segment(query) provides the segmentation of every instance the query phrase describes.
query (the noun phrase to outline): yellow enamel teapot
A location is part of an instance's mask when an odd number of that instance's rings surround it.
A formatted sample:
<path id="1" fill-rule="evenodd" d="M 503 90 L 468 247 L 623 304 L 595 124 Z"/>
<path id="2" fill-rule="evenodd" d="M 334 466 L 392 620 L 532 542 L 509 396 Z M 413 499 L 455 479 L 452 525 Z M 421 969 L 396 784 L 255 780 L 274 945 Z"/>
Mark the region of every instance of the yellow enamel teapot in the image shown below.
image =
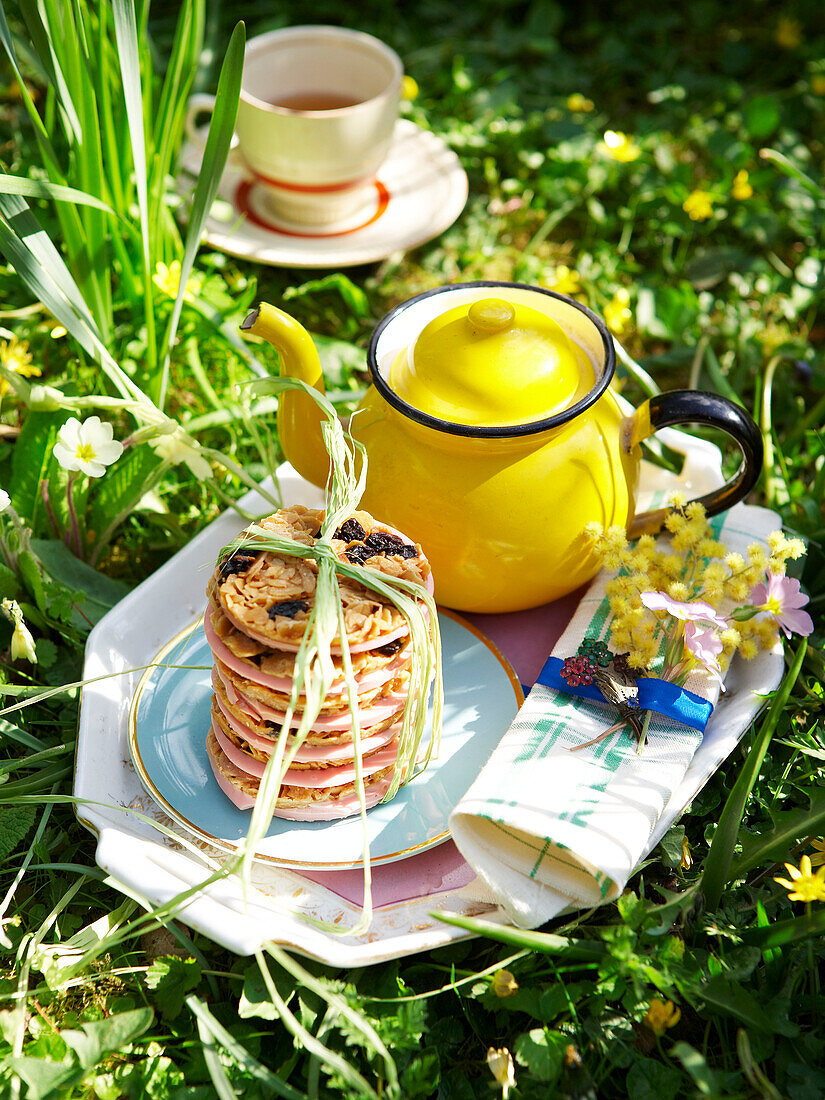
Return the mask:
<path id="1" fill-rule="evenodd" d="M 618 524 L 635 534 L 661 526 L 663 512 L 634 514 L 641 441 L 663 426 L 695 421 L 720 428 L 735 439 L 743 453 L 739 471 L 726 485 L 700 499 L 711 515 L 733 505 L 753 487 L 762 466 L 762 441 L 757 427 L 743 409 L 719 396 L 692 390 L 658 394 L 628 416 L 610 386 L 615 366 L 613 341 L 603 321 L 575 300 L 544 289 L 509 283 L 478 282 L 450 285 L 418 295 L 394 309 L 378 325 L 369 344 L 368 363 L 373 382 L 351 419 L 350 432 L 367 450 L 369 472 L 361 507 L 420 543 L 432 566 L 437 600 L 450 608 L 481 612 L 505 612 L 541 605 L 576 589 L 594 575 L 599 567 L 583 533 L 587 523 Z M 298 472 L 316 485 L 325 485 L 330 463 L 322 440 L 318 407 L 306 393 L 290 389 L 279 398 L 278 427 L 284 454 Z M 264 303 L 245 320 L 241 328 L 268 340 L 279 352 L 282 372 L 324 391 L 318 354 L 305 330 L 285 313 Z"/>

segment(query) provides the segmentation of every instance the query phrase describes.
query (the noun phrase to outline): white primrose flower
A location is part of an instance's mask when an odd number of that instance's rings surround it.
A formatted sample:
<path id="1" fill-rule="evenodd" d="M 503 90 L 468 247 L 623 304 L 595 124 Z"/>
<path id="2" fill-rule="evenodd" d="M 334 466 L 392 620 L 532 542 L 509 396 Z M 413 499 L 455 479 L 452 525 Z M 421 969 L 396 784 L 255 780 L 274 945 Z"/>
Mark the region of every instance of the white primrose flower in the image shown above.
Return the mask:
<path id="1" fill-rule="evenodd" d="M 113 439 L 113 428 L 111 424 L 102 422 L 98 416 L 91 416 L 82 423 L 75 417 L 69 418 L 59 431 L 53 454 L 62 468 L 71 472 L 81 472 L 90 477 L 99 477 L 103 475 L 106 468 L 117 460 L 123 452 L 123 444 Z"/>
<path id="2" fill-rule="evenodd" d="M 0 514 L 6 511 L 10 504 L 10 498 L 8 493 L 4 490 L 0 488 Z"/>
<path id="3" fill-rule="evenodd" d="M 24 659 L 34 664 L 38 663 L 34 639 L 23 618 L 23 613 L 16 600 L 4 599 L 2 603 L 2 609 L 13 622 L 14 628 L 10 646 L 10 653 L 12 661 Z"/>
<path id="4" fill-rule="evenodd" d="M 185 463 L 194 477 L 201 481 L 207 480 L 212 477 L 212 470 L 210 464 L 200 451 L 199 446 L 182 428 L 178 427 L 171 432 L 159 436 L 155 439 L 149 441 L 156 454 L 173 465 Z"/>

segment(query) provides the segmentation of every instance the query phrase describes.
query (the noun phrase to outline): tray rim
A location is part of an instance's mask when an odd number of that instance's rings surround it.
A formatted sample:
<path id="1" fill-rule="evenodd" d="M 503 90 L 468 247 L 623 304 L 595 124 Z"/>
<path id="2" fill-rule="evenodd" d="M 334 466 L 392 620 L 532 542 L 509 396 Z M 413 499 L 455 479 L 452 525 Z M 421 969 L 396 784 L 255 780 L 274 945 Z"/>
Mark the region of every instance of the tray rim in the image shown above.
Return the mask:
<path id="1" fill-rule="evenodd" d="M 114 695 L 108 697 L 91 685 L 88 694 L 81 690 L 81 708 L 74 770 L 75 816 L 96 838 L 95 858 L 115 888 L 131 897 L 156 904 L 168 901 L 202 881 L 208 872 L 201 853 L 188 854 L 156 831 L 130 829 L 126 815 L 115 812 L 129 809 L 138 782 L 123 775 L 124 762 L 113 782 L 121 781 L 125 794 L 104 803 L 89 790 L 90 749 L 101 738 L 116 739 L 123 736 L 124 717 L 118 694 L 120 684 L 128 685 L 132 669 L 144 664 L 143 654 L 135 649 L 130 621 L 150 592 L 167 587 L 180 566 L 179 554 L 196 567 L 223 533 L 233 534 L 242 521 L 231 509 L 217 518 L 137 588 L 95 626 L 87 642 L 85 676 L 96 676 L 101 666 L 116 673 Z M 192 895 L 176 917 L 238 955 L 251 955 L 266 942 L 276 942 L 310 958 L 335 966 L 371 965 L 471 938 L 472 933 L 436 920 L 438 910 L 482 917 L 492 924 L 506 926 L 510 922 L 496 905 L 471 896 L 464 888 L 436 889 L 426 895 L 391 902 L 376 910 L 369 936 L 358 937 L 320 932 L 303 913 L 279 907 L 276 888 L 287 901 L 300 883 L 344 924 L 356 918 L 361 908 L 287 869 L 271 869 L 278 879 L 271 889 L 242 896 L 237 884 L 224 880 Z M 721 457 L 717 446 L 670 427 L 657 433 L 658 438 L 686 458 L 678 480 L 701 491 L 721 485 Z M 731 753 L 754 719 L 758 706 L 740 731 L 727 730 L 711 768 L 690 769 L 679 792 L 678 809 L 665 814 L 650 839 L 651 849 L 703 786 L 716 765 Z M 306 493 L 305 504 L 321 507 L 320 491 L 308 486 L 286 463 L 278 469 L 279 485 L 286 492 Z M 770 653 L 756 659 L 770 659 L 772 671 L 759 690 L 769 692 L 782 677 L 783 655 Z M 264 511 L 269 504 L 253 490 L 239 501 L 242 508 Z M 195 617 L 200 600 L 191 603 L 191 618 Z M 272 490 L 271 480 L 261 487 Z"/>

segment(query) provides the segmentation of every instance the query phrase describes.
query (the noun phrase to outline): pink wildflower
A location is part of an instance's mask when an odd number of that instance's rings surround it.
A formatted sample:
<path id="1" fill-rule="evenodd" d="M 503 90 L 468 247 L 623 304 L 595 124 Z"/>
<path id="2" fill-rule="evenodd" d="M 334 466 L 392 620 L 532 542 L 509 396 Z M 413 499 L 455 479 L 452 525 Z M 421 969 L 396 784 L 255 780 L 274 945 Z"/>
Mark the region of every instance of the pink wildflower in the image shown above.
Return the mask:
<path id="1" fill-rule="evenodd" d="M 793 632 L 807 637 L 813 630 L 813 622 L 810 615 L 800 609 L 808 603 L 809 597 L 800 591 L 799 580 L 767 571 L 767 584 L 759 583 L 751 590 L 750 600 L 758 612 L 763 612 L 776 621 L 788 638 Z"/>
<path id="2" fill-rule="evenodd" d="M 700 625 L 694 621 L 687 621 L 684 630 L 684 639 L 686 648 L 696 660 L 700 664 L 722 685 L 721 670 L 718 661 L 718 657 L 723 648 L 723 643 L 714 630 Z"/>
<path id="3" fill-rule="evenodd" d="M 706 622 L 724 629 L 728 624 L 716 611 L 711 605 L 703 601 L 686 602 L 674 600 L 665 593 L 660 591 L 640 593 L 640 599 L 645 606 L 654 611 L 663 611 L 680 620 L 688 622 Z"/>

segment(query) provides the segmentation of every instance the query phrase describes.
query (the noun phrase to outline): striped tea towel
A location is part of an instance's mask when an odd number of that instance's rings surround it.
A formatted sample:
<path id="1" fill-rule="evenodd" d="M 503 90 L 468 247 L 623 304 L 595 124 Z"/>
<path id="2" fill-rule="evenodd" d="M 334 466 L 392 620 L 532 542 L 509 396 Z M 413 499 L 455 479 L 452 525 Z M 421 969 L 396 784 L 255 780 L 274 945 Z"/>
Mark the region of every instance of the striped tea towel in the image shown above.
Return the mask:
<path id="1" fill-rule="evenodd" d="M 514 924 L 535 928 L 567 906 L 589 907 L 617 897 L 645 852 L 649 838 L 674 788 L 681 782 L 703 734 L 654 712 L 643 754 L 637 754 L 635 739 L 622 729 L 597 744 L 572 753 L 571 749 L 598 736 L 618 719 L 617 712 L 605 703 L 592 702 L 536 684 L 485 767 L 449 819 L 454 843 Z M 593 582 L 551 655 L 560 658 L 574 655 L 584 637 L 609 641 L 610 610 L 604 589 L 609 578 L 602 572 Z M 739 504 L 713 523 L 715 535 L 732 551 L 742 552 L 749 543 L 765 540 L 781 523 L 773 511 Z M 715 705 L 720 686 L 705 672 L 694 672 L 684 687 Z"/>

